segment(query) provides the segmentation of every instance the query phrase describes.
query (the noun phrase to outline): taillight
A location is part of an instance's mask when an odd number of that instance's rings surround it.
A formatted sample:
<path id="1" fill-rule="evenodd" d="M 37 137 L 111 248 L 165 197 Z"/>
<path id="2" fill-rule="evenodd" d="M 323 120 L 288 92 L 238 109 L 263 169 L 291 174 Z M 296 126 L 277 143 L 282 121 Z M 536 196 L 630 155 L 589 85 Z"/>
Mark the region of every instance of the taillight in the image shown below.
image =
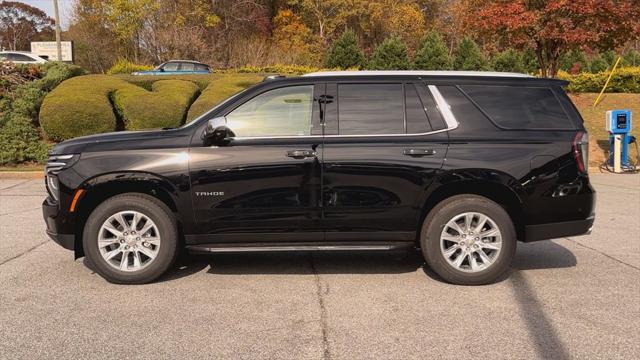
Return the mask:
<path id="1" fill-rule="evenodd" d="M 572 149 L 575 160 L 579 171 L 586 174 L 588 171 L 588 154 L 589 140 L 587 132 L 580 131 L 576 135 L 573 141 L 572 145 Z"/>

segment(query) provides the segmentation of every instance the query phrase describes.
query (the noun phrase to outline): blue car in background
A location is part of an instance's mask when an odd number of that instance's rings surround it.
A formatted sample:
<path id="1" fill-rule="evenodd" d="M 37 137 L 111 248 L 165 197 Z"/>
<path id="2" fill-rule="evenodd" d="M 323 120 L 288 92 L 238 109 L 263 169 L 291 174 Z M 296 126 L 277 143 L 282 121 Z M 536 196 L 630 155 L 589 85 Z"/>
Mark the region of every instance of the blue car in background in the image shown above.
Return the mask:
<path id="1" fill-rule="evenodd" d="M 171 60 L 158 66 L 152 70 L 132 72 L 132 75 L 179 75 L 202 74 L 209 74 L 211 71 L 209 65 L 195 61 L 187 60 Z"/>

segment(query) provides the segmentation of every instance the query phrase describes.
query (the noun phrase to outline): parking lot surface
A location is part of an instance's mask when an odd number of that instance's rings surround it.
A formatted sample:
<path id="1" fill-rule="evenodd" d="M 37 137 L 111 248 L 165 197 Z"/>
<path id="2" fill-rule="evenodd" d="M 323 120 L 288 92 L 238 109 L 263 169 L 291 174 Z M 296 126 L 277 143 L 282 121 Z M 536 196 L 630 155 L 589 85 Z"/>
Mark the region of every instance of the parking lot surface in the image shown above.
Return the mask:
<path id="1" fill-rule="evenodd" d="M 592 182 L 597 191 L 597 217 L 592 235 L 519 245 L 510 275 L 494 285 L 475 287 L 452 286 L 442 282 L 425 266 L 418 252 L 378 253 L 273 253 L 182 256 L 173 270 L 156 283 L 138 286 L 120 286 L 107 283 L 71 253 L 46 238 L 40 205 L 45 196 L 42 180 L 0 180 L 0 359 L 73 358 L 104 358 L 369 359 L 486 358 L 514 359 L 545 358 L 640 359 L 640 175 L 592 174 Z"/>

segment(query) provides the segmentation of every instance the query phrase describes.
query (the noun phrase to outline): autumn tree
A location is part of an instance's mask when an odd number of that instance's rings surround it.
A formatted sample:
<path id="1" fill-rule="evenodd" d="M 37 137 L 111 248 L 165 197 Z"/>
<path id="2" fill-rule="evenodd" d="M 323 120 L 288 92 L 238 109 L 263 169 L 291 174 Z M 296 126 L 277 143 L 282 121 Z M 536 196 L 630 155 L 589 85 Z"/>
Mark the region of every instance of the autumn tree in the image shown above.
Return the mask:
<path id="1" fill-rule="evenodd" d="M 344 69 L 363 66 L 365 61 L 364 55 L 358 44 L 357 38 L 355 34 L 352 30 L 347 30 L 336 40 L 331 45 L 327 54 L 325 65 L 328 68 L 340 68 Z"/>
<path id="2" fill-rule="evenodd" d="M 369 11 L 369 26 L 364 28 L 375 43 L 377 43 L 390 36 L 398 37 L 402 39 L 408 47 L 411 52 L 416 48 L 419 41 L 425 33 L 426 25 L 425 19 L 420 7 L 417 2 L 413 1 L 381 0 L 379 1 L 370 1 L 368 9 Z"/>
<path id="3" fill-rule="evenodd" d="M 463 38 L 454 52 L 453 57 L 454 57 L 453 66 L 455 70 L 483 71 L 488 69 L 488 63 L 476 42 L 470 38 L 466 37 Z"/>
<path id="4" fill-rule="evenodd" d="M 522 48 L 531 47 L 535 50 L 542 76 L 556 76 L 559 66 L 559 60 L 566 51 L 583 47 L 602 49 L 612 49 L 640 36 L 640 7 L 637 0 L 547 0 L 487 0 L 475 4 L 474 10 L 468 12 L 468 20 L 487 36 L 497 36 L 503 41 Z"/>
<path id="5" fill-rule="evenodd" d="M 159 8 L 160 4 L 153 0 L 113 0 L 106 3 L 106 17 L 109 26 L 115 35 L 117 40 L 122 44 L 124 49 L 128 50 L 133 52 L 133 60 L 139 63 L 140 43 L 140 34 L 143 27 L 148 19 L 150 13 Z"/>
<path id="6" fill-rule="evenodd" d="M 290 60 L 295 63 L 312 64 L 319 62 L 319 51 L 317 39 L 311 29 L 302 22 L 301 17 L 289 10 L 280 10 L 274 19 L 273 41 L 277 48 L 290 56 Z"/>
<path id="7" fill-rule="evenodd" d="M 39 9 L 20 2 L 4 1 L 0 1 L 0 49 L 19 50 L 30 50 L 30 41 L 45 40 L 50 40 L 53 34 L 54 20 L 48 17 L 44 12 Z"/>
<path id="8" fill-rule="evenodd" d="M 319 37 L 324 40 L 329 35 L 343 22 L 339 15 L 345 11 L 345 7 L 349 5 L 343 0 L 291 0 L 287 3 L 292 6 L 296 6 L 300 9 L 303 16 L 311 19 L 312 27 L 316 30 Z"/>
<path id="9" fill-rule="evenodd" d="M 449 70 L 452 66 L 452 62 L 448 52 L 448 50 L 441 35 L 435 31 L 431 31 L 421 41 L 420 47 L 416 53 L 414 60 L 414 68 L 424 70 Z"/>
<path id="10" fill-rule="evenodd" d="M 391 37 L 384 40 L 374 51 L 369 63 L 369 68 L 375 70 L 404 70 L 409 69 L 410 65 L 408 60 L 407 47 L 401 38 L 397 37 Z"/>

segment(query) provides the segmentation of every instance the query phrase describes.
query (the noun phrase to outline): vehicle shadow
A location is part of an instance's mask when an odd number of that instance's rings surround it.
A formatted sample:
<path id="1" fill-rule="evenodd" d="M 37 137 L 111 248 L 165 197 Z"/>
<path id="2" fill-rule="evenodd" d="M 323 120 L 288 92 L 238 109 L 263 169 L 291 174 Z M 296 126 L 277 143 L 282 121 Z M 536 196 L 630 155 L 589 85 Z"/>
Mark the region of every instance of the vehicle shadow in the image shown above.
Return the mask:
<path id="1" fill-rule="evenodd" d="M 244 253 L 192 254 L 185 252 L 180 255 L 173 269 L 159 281 L 171 281 L 193 274 L 207 268 L 207 274 L 228 275 L 263 275 L 318 274 L 395 274 L 413 272 L 422 268 L 427 276 L 438 281 L 443 281 L 425 265 L 422 255 L 419 250 L 400 250 L 387 252 L 363 251 L 331 252 L 266 252 Z M 577 259 L 567 248 L 550 241 L 528 244 L 519 243 L 517 252 L 512 265 L 512 271 L 574 267 Z M 499 282 L 509 278 L 507 273 Z"/>

